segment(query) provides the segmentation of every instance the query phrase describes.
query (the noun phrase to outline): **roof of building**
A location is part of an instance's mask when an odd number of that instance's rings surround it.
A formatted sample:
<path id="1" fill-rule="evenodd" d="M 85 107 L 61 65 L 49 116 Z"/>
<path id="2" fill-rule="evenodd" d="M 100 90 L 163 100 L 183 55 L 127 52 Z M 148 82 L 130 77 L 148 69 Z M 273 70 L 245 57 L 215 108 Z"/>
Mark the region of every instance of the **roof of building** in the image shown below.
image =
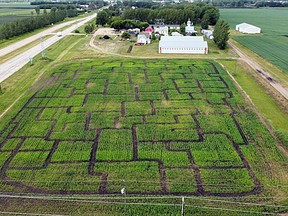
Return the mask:
<path id="1" fill-rule="evenodd" d="M 199 42 L 204 41 L 203 36 L 184 36 L 186 37 L 178 36 L 162 36 L 161 39 L 161 41 L 170 41 L 174 42 L 178 41 L 189 42 Z"/>
<path id="2" fill-rule="evenodd" d="M 162 36 L 160 41 L 159 44 L 160 47 L 165 46 L 165 48 L 176 48 L 174 47 L 181 48 L 199 48 L 208 47 L 208 45 L 206 41 L 205 42 L 202 36 Z"/>
<path id="3" fill-rule="evenodd" d="M 206 34 L 206 33 L 211 34 L 209 33 L 213 34 L 213 31 L 211 30 L 202 29 L 201 32 L 201 33 Z"/>
<path id="4" fill-rule="evenodd" d="M 140 36 L 138 35 L 143 36 L 144 36 L 148 38 L 149 38 L 150 35 L 149 32 L 141 32 L 137 35 Z"/>
<path id="5" fill-rule="evenodd" d="M 152 34 L 153 30 L 151 27 L 148 27 L 144 30 L 147 32 L 151 32 Z"/>
<path id="6" fill-rule="evenodd" d="M 145 40 L 149 38 L 150 37 L 145 36 L 147 35 L 140 34 L 137 36 L 138 39 L 142 38 L 146 39 Z"/>
<path id="7" fill-rule="evenodd" d="M 138 34 L 134 31 L 130 30 L 131 31 L 127 31 L 130 35 L 134 35 Z"/>
<path id="8" fill-rule="evenodd" d="M 174 36 L 182 36 L 180 37 L 184 36 L 178 32 L 172 32 L 171 35 Z"/>
<path id="9" fill-rule="evenodd" d="M 158 28 L 163 27 L 175 27 L 173 28 L 178 27 L 180 27 L 180 25 L 176 25 L 170 24 L 172 25 L 168 25 L 162 24 L 164 25 L 160 25 L 154 24 L 156 25 L 150 25 L 150 27 Z"/>
<path id="10" fill-rule="evenodd" d="M 243 23 L 236 25 L 236 27 L 247 28 L 257 28 L 261 29 L 259 27 L 246 23 Z"/>

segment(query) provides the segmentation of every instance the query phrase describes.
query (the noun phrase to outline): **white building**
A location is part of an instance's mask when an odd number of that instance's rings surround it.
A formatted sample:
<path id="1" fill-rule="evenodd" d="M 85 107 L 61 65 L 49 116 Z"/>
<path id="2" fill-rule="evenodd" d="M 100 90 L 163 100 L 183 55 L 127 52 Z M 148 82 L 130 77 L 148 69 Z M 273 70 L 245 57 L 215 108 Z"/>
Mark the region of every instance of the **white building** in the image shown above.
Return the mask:
<path id="1" fill-rule="evenodd" d="M 178 32 L 172 32 L 171 35 L 174 36 L 184 36 Z"/>
<path id="2" fill-rule="evenodd" d="M 196 33 L 198 32 L 194 29 L 193 22 L 191 26 L 191 22 L 190 19 L 188 19 L 187 24 L 186 28 L 185 26 L 185 31 L 186 35 L 198 34 Z"/>
<path id="3" fill-rule="evenodd" d="M 161 53 L 168 53 L 187 54 L 208 54 L 208 45 L 206 41 L 204 41 L 203 36 L 162 36 L 160 41 L 159 43 L 159 47 L 158 52 Z"/>
<path id="4" fill-rule="evenodd" d="M 241 23 L 241 24 L 236 25 L 236 30 L 242 33 L 252 34 L 261 33 L 261 28 L 255 26 L 250 24 L 245 23 Z"/>
<path id="5" fill-rule="evenodd" d="M 205 37 L 212 40 L 213 38 L 214 40 L 213 31 L 211 30 L 207 30 L 203 29 L 202 31 L 201 29 L 201 32 L 204 36 L 205 34 Z"/>
<path id="6" fill-rule="evenodd" d="M 150 42 L 151 42 L 148 34 L 146 33 L 147 34 L 143 33 L 139 33 L 141 34 L 138 34 L 137 39 L 137 43 L 144 44 L 150 44 Z"/>
<path id="7" fill-rule="evenodd" d="M 169 32 L 168 26 L 162 26 L 154 28 L 154 32 L 165 36 L 168 36 L 168 32 Z"/>

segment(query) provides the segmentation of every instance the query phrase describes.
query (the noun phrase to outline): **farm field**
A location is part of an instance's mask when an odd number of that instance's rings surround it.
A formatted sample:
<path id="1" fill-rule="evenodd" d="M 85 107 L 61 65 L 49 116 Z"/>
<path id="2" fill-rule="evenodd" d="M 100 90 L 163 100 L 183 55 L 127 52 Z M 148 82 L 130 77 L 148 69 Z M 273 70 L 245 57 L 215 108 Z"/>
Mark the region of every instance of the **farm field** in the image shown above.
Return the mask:
<path id="1" fill-rule="evenodd" d="M 34 5 L 30 5 L 30 3 L 0 3 L 0 25 L 4 23 L 6 23 L 21 19 L 27 18 L 32 16 L 31 12 L 33 12 L 34 16 L 36 16 L 36 13 L 34 9 L 32 8 L 36 7 Z M 42 9 L 40 13 L 44 13 Z"/>
<path id="2" fill-rule="evenodd" d="M 288 74 L 288 52 L 287 54 L 288 46 L 288 9 L 286 8 L 268 8 L 270 9 L 264 8 L 266 9 L 220 9 L 221 18 L 227 21 L 230 25 L 230 29 L 235 29 L 236 24 L 240 23 L 245 22 L 258 26 L 263 30 L 261 35 L 240 35 L 238 34 L 231 37 L 239 42 L 270 62 L 280 68 L 284 73 Z"/>
<path id="3" fill-rule="evenodd" d="M 31 17 L 31 11 L 36 12 L 32 9 L 13 9 L 1 8 L 0 6 L 0 25 L 4 23 L 12 22 L 16 20 L 24 19 L 30 17 Z"/>
<path id="4" fill-rule="evenodd" d="M 0 131 L 0 175 L 2 182 L 1 191 L 13 191 L 66 194 L 120 194 L 120 190 L 125 186 L 127 194 L 149 195 L 193 195 L 216 196 L 244 196 L 276 193 L 267 185 L 286 185 L 288 179 L 281 175 L 288 172 L 283 165 L 288 162 L 276 146 L 276 142 L 254 113 L 249 109 L 224 70 L 216 62 L 204 60 L 180 60 L 100 59 L 62 64 L 52 70 L 44 83 Z M 284 187 L 280 192 L 287 192 Z"/>

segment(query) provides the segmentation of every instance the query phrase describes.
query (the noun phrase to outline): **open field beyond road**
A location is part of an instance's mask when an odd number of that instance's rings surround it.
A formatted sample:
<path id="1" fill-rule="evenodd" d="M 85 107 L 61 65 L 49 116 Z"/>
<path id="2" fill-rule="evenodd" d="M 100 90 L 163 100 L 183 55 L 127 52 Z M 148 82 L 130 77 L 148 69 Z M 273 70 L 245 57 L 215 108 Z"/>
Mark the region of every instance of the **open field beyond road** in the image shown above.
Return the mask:
<path id="1" fill-rule="evenodd" d="M 259 55 L 278 67 L 287 75 L 288 71 L 288 51 L 288 34 L 287 36 L 288 28 L 288 8 L 266 8 L 262 9 L 220 9 L 221 18 L 227 21 L 230 25 L 230 29 L 235 29 L 236 24 L 244 22 L 260 27 L 262 30 L 262 34 L 258 35 L 248 35 L 232 36 L 234 39 L 255 52 Z"/>

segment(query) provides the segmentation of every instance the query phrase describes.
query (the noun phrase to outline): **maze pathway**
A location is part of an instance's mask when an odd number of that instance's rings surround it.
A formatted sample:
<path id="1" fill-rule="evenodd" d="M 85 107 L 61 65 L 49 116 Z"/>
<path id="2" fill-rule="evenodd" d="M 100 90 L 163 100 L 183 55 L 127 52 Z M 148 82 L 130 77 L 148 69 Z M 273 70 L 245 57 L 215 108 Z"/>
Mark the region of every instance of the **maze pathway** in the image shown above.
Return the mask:
<path id="1" fill-rule="evenodd" d="M 0 176 L 4 183 L 16 186 L 28 191 L 48 193 L 89 193 L 110 194 L 119 193 L 124 186 L 129 194 L 174 194 L 232 196 L 242 196 L 261 192 L 260 184 L 243 153 L 241 147 L 250 145 L 249 134 L 241 125 L 241 119 L 245 115 L 245 111 L 237 101 L 240 97 L 227 75 L 216 63 L 207 61 L 169 60 L 119 60 L 115 59 L 65 64 L 53 70 L 49 79 L 27 102 L 11 120 L 0 134 Z"/>

